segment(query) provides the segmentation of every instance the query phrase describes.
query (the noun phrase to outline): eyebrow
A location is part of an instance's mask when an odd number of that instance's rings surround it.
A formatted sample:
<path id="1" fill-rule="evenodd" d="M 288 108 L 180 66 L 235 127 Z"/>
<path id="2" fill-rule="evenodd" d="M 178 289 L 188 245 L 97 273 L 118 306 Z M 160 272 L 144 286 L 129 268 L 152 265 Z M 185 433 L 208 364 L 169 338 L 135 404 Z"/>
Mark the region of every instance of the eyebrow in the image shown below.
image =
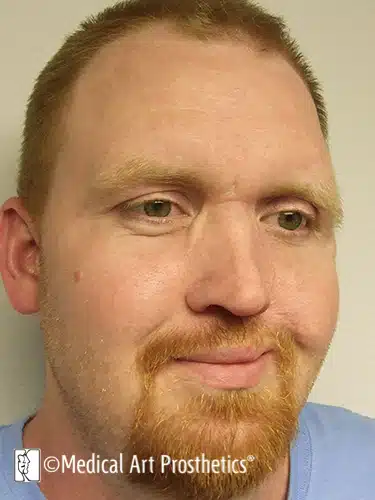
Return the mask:
<path id="1" fill-rule="evenodd" d="M 105 200 L 117 193 L 141 184 L 156 184 L 177 186 L 187 189 L 198 190 L 202 193 L 212 191 L 212 182 L 204 178 L 197 172 L 185 170 L 180 166 L 174 165 L 169 165 L 143 158 L 127 159 L 120 163 L 113 164 L 97 171 L 90 184 L 86 199 L 88 205 L 99 199 Z M 271 186 L 267 191 L 267 199 L 280 198 L 290 196 L 305 200 L 327 214 L 331 221 L 333 227 L 341 227 L 343 223 L 343 206 L 336 181 L 330 182 L 316 182 L 312 183 L 296 182 L 285 182 Z"/>
<path id="2" fill-rule="evenodd" d="M 271 187 L 267 196 L 267 198 L 279 198 L 291 196 L 305 200 L 328 215 L 334 228 L 338 228 L 342 226 L 344 217 L 343 205 L 341 197 L 339 193 L 338 187 L 335 182 L 320 182 L 311 184 L 307 184 L 300 182 L 292 182 L 287 184 L 282 184 L 278 186 Z"/>

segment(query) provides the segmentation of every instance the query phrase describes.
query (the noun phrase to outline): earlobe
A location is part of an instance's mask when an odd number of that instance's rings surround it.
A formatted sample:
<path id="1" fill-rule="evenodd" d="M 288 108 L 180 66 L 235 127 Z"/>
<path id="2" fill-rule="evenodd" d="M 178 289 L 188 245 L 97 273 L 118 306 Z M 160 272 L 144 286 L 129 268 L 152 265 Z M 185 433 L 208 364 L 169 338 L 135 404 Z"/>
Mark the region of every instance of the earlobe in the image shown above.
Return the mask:
<path id="1" fill-rule="evenodd" d="M 8 199 L 1 209 L 0 216 L 0 271 L 6 292 L 13 308 L 21 314 L 32 314 L 39 311 L 38 297 L 39 277 L 39 265 L 40 251 L 32 233 L 31 220 L 20 199 L 16 197 Z"/>

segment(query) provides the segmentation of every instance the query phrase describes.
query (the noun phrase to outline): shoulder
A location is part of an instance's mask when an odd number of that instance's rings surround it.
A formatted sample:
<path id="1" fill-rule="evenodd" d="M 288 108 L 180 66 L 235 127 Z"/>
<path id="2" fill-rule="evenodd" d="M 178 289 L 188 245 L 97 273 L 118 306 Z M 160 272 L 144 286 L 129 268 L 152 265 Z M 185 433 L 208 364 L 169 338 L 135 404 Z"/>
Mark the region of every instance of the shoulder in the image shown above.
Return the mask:
<path id="1" fill-rule="evenodd" d="M 0 498 L 15 498 L 12 492 L 13 454 L 13 450 L 11 447 L 14 441 L 13 437 L 15 436 L 17 423 L 9 425 L 1 425 L 0 428 Z"/>
<path id="2" fill-rule="evenodd" d="M 39 496 L 35 496 L 34 491 L 36 487 L 35 483 L 30 483 L 26 484 L 16 482 L 14 478 L 15 471 L 14 454 L 14 450 L 21 449 L 23 448 L 22 439 L 22 432 L 23 426 L 27 418 L 24 418 L 11 424 L 0 426 L 0 498 L 12 500 L 21 499 L 30 499 L 42 498 Z"/>
<path id="3" fill-rule="evenodd" d="M 375 453 L 375 419 L 354 412 L 344 408 L 314 403 L 307 403 L 301 413 L 301 417 L 305 422 L 312 438 L 319 439 L 324 438 L 325 445 L 340 446 L 360 444 L 374 453 Z"/>
<path id="4" fill-rule="evenodd" d="M 3 456 L 8 453 L 9 444 L 15 441 L 17 436 L 20 432 L 20 426 L 21 422 L 18 421 L 11 424 L 4 425 L 0 425 L 0 460 L 5 457 Z"/>
<path id="5" fill-rule="evenodd" d="M 310 482 L 308 499 L 329 498 L 333 500 L 369 500 L 374 498 L 375 484 L 375 419 L 338 407 L 312 403 L 308 403 L 301 412 L 301 424 L 307 432 L 309 444 Z"/>
<path id="6" fill-rule="evenodd" d="M 9 445 L 14 445 L 16 448 L 18 444 L 21 449 L 22 445 L 22 429 L 24 424 L 27 419 L 23 418 L 12 423 L 4 425 L 0 425 L 0 456 L 8 452 Z"/>

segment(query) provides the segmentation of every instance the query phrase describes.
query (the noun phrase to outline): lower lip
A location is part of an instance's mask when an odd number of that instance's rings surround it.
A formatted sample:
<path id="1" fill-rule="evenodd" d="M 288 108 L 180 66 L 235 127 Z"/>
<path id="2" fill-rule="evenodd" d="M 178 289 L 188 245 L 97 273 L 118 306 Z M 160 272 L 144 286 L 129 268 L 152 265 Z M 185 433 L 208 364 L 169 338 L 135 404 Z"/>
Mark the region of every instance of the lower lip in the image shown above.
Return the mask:
<path id="1" fill-rule="evenodd" d="M 198 362 L 181 360 L 174 361 L 181 367 L 186 369 L 191 373 L 198 376 L 202 383 L 213 388 L 224 389 L 243 389 L 254 388 L 259 384 L 266 365 L 272 354 L 270 351 L 260 356 L 257 360 L 247 363 L 225 364 L 215 364 Z"/>

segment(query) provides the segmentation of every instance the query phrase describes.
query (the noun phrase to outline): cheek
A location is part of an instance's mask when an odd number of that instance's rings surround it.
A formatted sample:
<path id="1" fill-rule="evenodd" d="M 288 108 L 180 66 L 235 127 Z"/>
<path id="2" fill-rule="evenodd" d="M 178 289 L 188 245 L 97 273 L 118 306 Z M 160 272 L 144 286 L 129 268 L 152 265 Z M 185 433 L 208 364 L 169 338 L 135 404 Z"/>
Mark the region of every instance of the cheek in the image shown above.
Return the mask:
<path id="1" fill-rule="evenodd" d="M 286 317 L 287 322 L 297 333 L 297 339 L 301 346 L 319 357 L 324 356 L 331 340 L 337 323 L 339 300 L 338 280 L 335 265 L 333 261 L 325 263 L 321 262 L 319 266 L 313 267 L 297 273 L 290 273 L 285 279 L 286 283 L 280 283 L 278 304 Z M 290 295 L 285 294 L 286 289 L 290 289 Z"/>
<path id="2" fill-rule="evenodd" d="M 81 248 L 70 246 L 70 253 L 65 253 L 54 257 L 54 262 L 50 264 L 50 269 L 64 269 L 64 273 L 53 273 L 51 285 L 57 294 L 59 315 L 63 318 L 69 336 L 80 330 L 80 338 L 86 338 L 92 346 L 100 343 L 100 349 L 113 352 L 125 346 L 130 348 L 127 352 L 131 353 L 151 333 L 162 323 L 169 319 L 174 310 L 178 309 L 177 302 L 181 296 L 181 283 L 182 269 L 180 263 L 173 259 L 171 253 L 166 254 L 164 243 L 163 251 L 159 252 L 144 239 L 138 245 L 128 237 L 126 242 L 115 241 L 106 243 L 97 241 L 88 247 L 92 250 L 84 252 Z"/>

